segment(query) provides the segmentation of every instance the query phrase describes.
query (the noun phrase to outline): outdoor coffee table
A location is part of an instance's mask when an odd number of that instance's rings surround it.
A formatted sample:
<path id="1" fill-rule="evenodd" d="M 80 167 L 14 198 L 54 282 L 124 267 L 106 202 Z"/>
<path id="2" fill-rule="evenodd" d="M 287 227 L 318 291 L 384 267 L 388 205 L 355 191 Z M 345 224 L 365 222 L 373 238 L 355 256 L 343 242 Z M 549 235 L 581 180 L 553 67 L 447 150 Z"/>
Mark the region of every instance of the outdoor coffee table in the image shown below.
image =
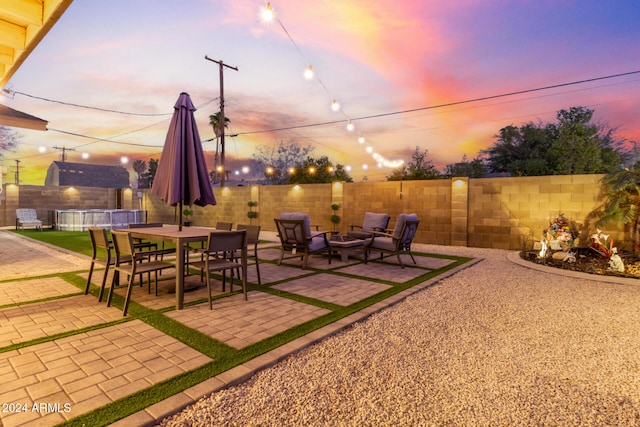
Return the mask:
<path id="1" fill-rule="evenodd" d="M 364 240 L 354 238 L 347 236 L 339 235 L 335 235 L 330 237 L 330 244 L 332 251 L 336 251 L 340 254 L 342 262 L 347 262 L 349 255 L 355 251 L 364 248 Z"/>

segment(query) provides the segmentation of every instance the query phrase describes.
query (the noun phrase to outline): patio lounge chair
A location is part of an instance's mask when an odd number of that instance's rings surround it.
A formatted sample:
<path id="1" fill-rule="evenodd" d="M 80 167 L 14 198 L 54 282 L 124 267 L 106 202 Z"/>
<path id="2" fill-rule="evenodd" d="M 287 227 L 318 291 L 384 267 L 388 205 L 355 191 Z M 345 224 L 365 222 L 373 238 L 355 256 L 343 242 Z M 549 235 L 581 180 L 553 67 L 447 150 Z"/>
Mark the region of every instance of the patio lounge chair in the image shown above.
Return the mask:
<path id="1" fill-rule="evenodd" d="M 24 230 L 25 227 L 33 227 L 41 231 L 42 231 L 42 221 L 38 219 L 37 214 L 35 209 L 29 208 L 24 208 L 20 209 L 16 209 L 16 229 L 20 230 Z"/>
<path id="2" fill-rule="evenodd" d="M 351 231 L 347 232 L 347 236 L 359 239 L 366 239 L 371 237 L 373 231 L 384 232 L 386 231 L 390 218 L 389 214 L 379 213 L 365 212 L 362 226 L 354 225 L 350 225 Z"/>
<path id="3" fill-rule="evenodd" d="M 365 265 L 368 261 L 369 255 L 371 251 L 375 251 L 380 252 L 381 261 L 386 253 L 387 256 L 396 255 L 400 266 L 404 269 L 404 265 L 400 257 L 401 254 L 409 254 L 415 265 L 416 261 L 411 252 L 411 244 L 420 221 L 416 214 L 400 214 L 396 222 L 394 229 L 392 233 L 372 232 L 372 237 L 366 241 L 364 248 L 365 250 Z"/>
<path id="4" fill-rule="evenodd" d="M 304 270 L 307 266 L 309 255 L 318 253 L 327 252 L 329 256 L 329 264 L 331 264 L 331 256 L 332 250 L 327 236 L 330 232 L 329 231 L 311 232 L 311 225 L 309 215 L 298 212 L 292 213 L 281 213 L 280 218 L 274 218 L 281 244 L 281 256 L 277 263 L 279 266 L 284 258 L 286 251 L 302 258 Z"/>

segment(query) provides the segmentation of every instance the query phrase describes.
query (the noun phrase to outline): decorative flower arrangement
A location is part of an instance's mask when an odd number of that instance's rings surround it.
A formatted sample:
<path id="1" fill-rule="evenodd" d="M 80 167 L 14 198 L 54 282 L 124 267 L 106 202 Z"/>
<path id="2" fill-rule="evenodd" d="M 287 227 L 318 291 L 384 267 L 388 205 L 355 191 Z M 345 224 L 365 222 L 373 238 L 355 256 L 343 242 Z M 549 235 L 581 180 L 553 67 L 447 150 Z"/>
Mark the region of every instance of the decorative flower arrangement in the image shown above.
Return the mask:
<path id="1" fill-rule="evenodd" d="M 610 259 L 613 254 L 617 252 L 617 248 L 613 247 L 613 238 L 609 239 L 609 235 L 602 234 L 602 230 L 596 228 L 596 233 L 591 236 L 592 248 L 603 256 Z"/>
<path id="2" fill-rule="evenodd" d="M 578 237 L 579 233 L 573 225 L 565 218 L 564 214 L 561 214 L 551 222 L 548 228 L 543 231 L 543 239 L 549 242 L 549 247 L 553 250 L 567 250 L 573 247 L 575 239 Z"/>

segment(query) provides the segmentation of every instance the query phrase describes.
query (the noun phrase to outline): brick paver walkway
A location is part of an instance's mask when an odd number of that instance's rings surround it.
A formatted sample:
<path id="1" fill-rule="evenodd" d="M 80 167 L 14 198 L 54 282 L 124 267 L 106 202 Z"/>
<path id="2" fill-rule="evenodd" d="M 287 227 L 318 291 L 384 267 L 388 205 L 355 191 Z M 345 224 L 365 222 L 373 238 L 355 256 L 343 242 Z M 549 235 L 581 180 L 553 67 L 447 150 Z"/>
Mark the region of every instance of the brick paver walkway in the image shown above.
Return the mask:
<path id="1" fill-rule="evenodd" d="M 27 425 L 51 426 L 79 416 L 166 380 L 210 363 L 213 359 L 141 319 L 123 318 L 121 309 L 98 302 L 95 296 L 82 294 L 91 259 L 30 240 L 0 229 L 0 404 L 4 410 L 0 414 L 0 427 Z M 393 258 L 384 264 L 375 262 L 364 265 L 359 259 L 349 259 L 345 264 L 336 256 L 329 265 L 325 256 L 311 256 L 307 270 L 300 269 L 300 258 L 287 259 L 281 266 L 274 265 L 281 253 L 275 244 L 266 244 L 260 250 L 262 286 L 249 291 L 247 302 L 241 293 L 216 299 L 212 311 L 208 307 L 206 287 L 197 274 L 186 277 L 186 287 L 196 289 L 185 293 L 185 309 L 175 312 L 175 272 L 169 269 L 160 276 L 157 296 L 145 286 L 134 286 L 132 297 L 133 301 L 214 341 L 238 350 L 332 312 L 327 306 L 345 307 L 386 290 L 394 283 L 403 283 L 452 262 L 446 259 L 417 257 L 418 265 L 400 269 Z M 405 292 L 299 338 L 119 421 L 115 425 L 129 426 L 152 422 L 165 416 L 206 394 L 242 380 L 307 345 L 323 338 L 406 296 Z M 105 270 L 94 271 L 92 283 L 99 287 Z M 256 268 L 252 264 L 248 270 L 248 281 L 257 283 Z M 74 273 L 77 286 L 66 281 L 59 273 Z M 221 296 L 221 281 L 213 279 L 214 296 Z M 302 303 L 286 296 L 297 295 L 307 299 Z M 114 291 L 121 296 L 127 291 L 122 285 Z M 107 280 L 107 292 L 111 283 L 111 272 Z M 349 275 L 331 274 L 330 269 Z M 265 233 L 273 243 L 276 236 Z"/>

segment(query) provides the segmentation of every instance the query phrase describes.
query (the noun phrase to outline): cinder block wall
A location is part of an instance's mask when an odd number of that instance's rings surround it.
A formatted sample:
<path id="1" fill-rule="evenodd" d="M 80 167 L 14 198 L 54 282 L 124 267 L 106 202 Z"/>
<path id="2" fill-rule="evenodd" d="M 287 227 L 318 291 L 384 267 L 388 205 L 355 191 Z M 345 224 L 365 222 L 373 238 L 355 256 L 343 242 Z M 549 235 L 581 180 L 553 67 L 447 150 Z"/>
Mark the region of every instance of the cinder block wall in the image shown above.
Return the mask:
<path id="1" fill-rule="evenodd" d="M 471 179 L 469 183 L 468 246 L 510 249 L 519 249 L 522 241 L 523 237 L 539 238 L 552 220 L 563 213 L 567 219 L 573 220 L 580 225 L 581 243 L 588 244 L 590 234 L 595 233 L 594 220 L 589 214 L 601 204 L 599 197 L 601 175 L 569 175 L 561 176 Z M 614 224 L 610 224 L 607 231 L 620 241 L 625 238 L 623 231 L 617 229 Z"/>
<path id="2" fill-rule="evenodd" d="M 321 230 L 333 230 L 331 203 L 338 202 L 342 207 L 335 213 L 342 218 L 335 230 L 348 232 L 351 225 L 361 225 L 365 212 L 387 212 L 391 217 L 391 229 L 399 213 L 417 213 L 421 221 L 415 242 L 449 245 L 520 250 L 523 240 L 538 240 L 551 220 L 561 213 L 579 224 L 583 244 L 587 244 L 589 235 L 595 231 L 590 213 L 602 203 L 599 199 L 601 175 L 557 176 L 469 179 L 465 177 L 448 180 L 346 183 L 214 188 L 217 205 L 204 207 L 192 206 L 194 225 L 213 226 L 219 221 L 261 225 L 263 230 L 276 231 L 273 219 L 286 211 L 298 211 L 310 214 L 312 224 L 319 226 Z M 44 218 L 51 209 L 115 209 L 116 191 L 112 189 L 85 188 L 47 187 L 5 185 L 0 210 L 3 225 L 15 225 L 15 209 L 19 207 L 33 207 Z M 167 205 L 145 189 L 140 200 L 129 188 L 122 191 L 124 209 L 147 209 L 149 222 L 177 223 L 178 209 Z M 624 232 L 612 224 L 605 230 L 619 242 L 627 240 Z M 258 218 L 250 220 L 247 215 L 249 200 L 257 202 Z"/>
<path id="3" fill-rule="evenodd" d="M 53 219 L 51 211 L 67 209 L 116 209 L 116 189 L 112 189 L 89 187 L 62 187 L 19 185 L 8 184 L 4 186 L 2 205 L 0 207 L 0 215 L 3 219 L 2 225 L 9 226 L 15 225 L 15 209 L 20 208 L 31 208 L 36 209 L 39 218 L 47 225 L 51 225 Z M 123 191 L 123 199 L 131 200 L 131 189 Z M 132 209 L 130 207 L 123 205 L 123 209 Z"/>

